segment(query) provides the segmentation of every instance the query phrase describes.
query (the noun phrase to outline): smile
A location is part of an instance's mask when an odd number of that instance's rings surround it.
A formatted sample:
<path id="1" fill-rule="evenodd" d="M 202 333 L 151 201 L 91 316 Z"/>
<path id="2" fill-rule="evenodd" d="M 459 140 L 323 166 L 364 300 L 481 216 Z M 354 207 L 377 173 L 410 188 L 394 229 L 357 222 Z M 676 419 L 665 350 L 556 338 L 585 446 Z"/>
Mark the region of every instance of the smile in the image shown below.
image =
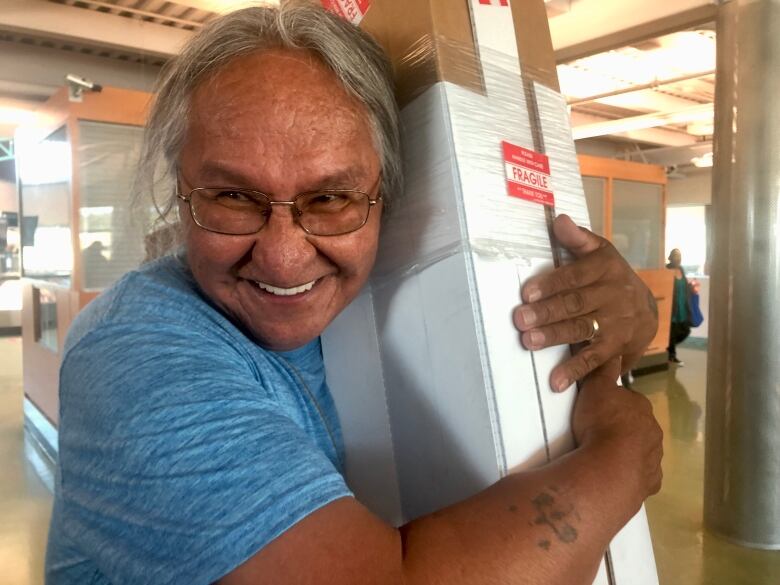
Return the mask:
<path id="1" fill-rule="evenodd" d="M 258 281 L 251 281 L 261 289 L 269 293 L 279 296 L 291 296 L 307 292 L 313 288 L 317 281 L 316 279 L 314 281 L 294 287 L 288 288 L 282 288 Z"/>

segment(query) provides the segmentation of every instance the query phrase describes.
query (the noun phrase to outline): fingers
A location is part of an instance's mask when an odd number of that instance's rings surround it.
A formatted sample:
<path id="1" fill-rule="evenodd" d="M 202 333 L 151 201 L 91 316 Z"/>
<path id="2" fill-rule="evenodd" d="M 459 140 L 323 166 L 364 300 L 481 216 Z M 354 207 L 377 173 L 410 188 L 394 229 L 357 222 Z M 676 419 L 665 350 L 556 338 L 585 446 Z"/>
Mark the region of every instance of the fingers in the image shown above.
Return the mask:
<path id="1" fill-rule="evenodd" d="M 575 256 L 579 258 L 609 244 L 606 240 L 598 236 L 589 230 L 577 226 L 569 216 L 562 214 L 557 217 L 553 224 L 553 231 L 558 243 L 569 251 Z"/>
<path id="2" fill-rule="evenodd" d="M 537 302 L 563 292 L 582 288 L 598 281 L 621 261 L 620 257 L 610 243 L 602 247 L 572 263 L 558 268 L 548 273 L 529 278 L 522 288 L 521 296 L 524 302 L 529 303 Z"/>
<path id="3" fill-rule="evenodd" d="M 614 312 L 623 297 L 621 291 L 607 285 L 596 285 L 579 289 L 567 291 L 538 302 L 519 306 L 513 311 L 513 320 L 516 328 L 522 332 L 552 324 L 565 321 L 595 313 L 600 307 L 607 306 Z M 592 332 L 592 317 L 585 324 L 585 337 L 573 338 L 565 342 L 570 343 L 582 341 L 588 338 Z"/>
<path id="4" fill-rule="evenodd" d="M 524 347 L 529 350 L 536 351 L 549 347 L 559 345 L 572 345 L 594 339 L 597 333 L 596 324 L 601 328 L 601 323 L 591 315 L 574 318 L 564 321 L 522 332 L 521 340 Z"/>
<path id="5" fill-rule="evenodd" d="M 612 353 L 603 341 L 585 346 L 582 350 L 562 364 L 554 368 L 550 376 L 550 384 L 553 391 L 562 392 L 571 386 L 575 381 L 582 380 L 589 374 L 612 360 Z M 611 385 L 614 386 L 619 375 L 617 371 L 610 381 Z M 600 383 L 606 381 L 601 379 L 605 375 L 599 375 Z M 612 372 L 607 369 L 604 374 Z"/>

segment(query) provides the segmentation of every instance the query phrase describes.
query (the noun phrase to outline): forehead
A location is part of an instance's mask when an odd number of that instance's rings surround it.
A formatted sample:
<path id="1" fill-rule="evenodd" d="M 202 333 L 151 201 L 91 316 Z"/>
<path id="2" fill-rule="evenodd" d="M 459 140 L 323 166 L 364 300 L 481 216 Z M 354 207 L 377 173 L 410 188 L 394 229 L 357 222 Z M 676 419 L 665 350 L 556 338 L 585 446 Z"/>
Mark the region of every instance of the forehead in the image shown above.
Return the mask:
<path id="1" fill-rule="evenodd" d="M 310 172 L 325 168 L 343 174 L 348 166 L 360 167 L 373 166 L 377 159 L 367 111 L 364 105 L 344 88 L 334 73 L 309 51 L 270 50 L 251 54 L 234 59 L 202 82 L 193 94 L 183 154 L 202 167 L 227 167 L 239 173 L 267 174 L 270 170 L 293 166 L 298 170 L 309 168 Z"/>

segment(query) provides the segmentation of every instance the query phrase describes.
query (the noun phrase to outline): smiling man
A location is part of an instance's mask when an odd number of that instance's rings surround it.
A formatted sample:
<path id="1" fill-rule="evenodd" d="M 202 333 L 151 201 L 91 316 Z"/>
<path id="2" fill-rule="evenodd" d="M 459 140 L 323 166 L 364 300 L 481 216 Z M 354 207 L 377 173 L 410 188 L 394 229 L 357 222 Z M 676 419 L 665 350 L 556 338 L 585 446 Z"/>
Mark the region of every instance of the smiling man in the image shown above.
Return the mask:
<path id="1" fill-rule="evenodd" d="M 653 335 L 656 321 L 646 288 L 608 243 L 562 218 L 555 225 L 559 240 L 580 258 L 573 264 L 528 284 L 522 294 L 528 302 L 514 317 L 528 344 L 532 332 L 542 333 L 546 344 L 594 341 L 557 373 L 563 380 L 587 377 L 572 420 L 579 449 L 543 469 L 510 475 L 474 497 L 398 528 L 385 524 L 354 499 L 342 476 L 344 455 L 339 424 L 324 375 L 319 336 L 367 282 L 376 255 L 382 214 L 401 191 L 399 132 L 389 65 L 379 47 L 358 29 L 317 7 L 289 5 L 284 9 L 253 8 L 235 12 L 208 25 L 165 72 L 148 126 L 141 180 L 175 184 L 163 209 L 171 213 L 181 246 L 123 278 L 82 311 L 68 335 L 61 372 L 60 456 L 46 570 L 50 585 L 159 584 L 394 584 L 543 583 L 590 584 L 609 540 L 660 485 L 661 436 L 645 398 L 614 386 L 622 358 L 629 363 Z"/>
<path id="2" fill-rule="evenodd" d="M 373 142 L 370 121 L 357 97 L 351 96 L 328 67 L 309 52 L 272 50 L 236 58 L 194 92 L 186 141 L 180 155 L 179 183 L 181 192 L 193 194 L 180 203 L 179 215 L 183 217 L 188 264 L 203 292 L 233 321 L 242 324 L 250 336 L 268 349 L 287 350 L 297 348 L 317 337 L 339 312 L 354 298 L 367 279 L 376 255 L 382 206 L 378 193 L 382 167 Z M 234 196 L 230 206 L 190 190 L 196 187 L 222 185 L 251 187 L 262 193 L 239 194 L 246 200 L 240 206 Z M 212 215 L 220 216 L 225 225 L 205 225 L 202 221 L 217 221 Z M 198 218 L 198 205 L 202 211 L 201 228 L 193 225 Z M 272 204 L 295 200 L 297 204 L 286 206 Z M 239 230 L 249 234 L 224 237 Z"/>

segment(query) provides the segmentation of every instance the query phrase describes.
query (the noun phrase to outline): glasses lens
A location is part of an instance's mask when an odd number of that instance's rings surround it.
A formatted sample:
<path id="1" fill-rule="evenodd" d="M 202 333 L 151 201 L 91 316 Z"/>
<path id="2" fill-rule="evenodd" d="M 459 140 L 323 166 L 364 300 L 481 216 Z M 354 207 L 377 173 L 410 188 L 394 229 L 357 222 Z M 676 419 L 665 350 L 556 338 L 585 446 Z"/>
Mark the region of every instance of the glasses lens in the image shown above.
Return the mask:
<path id="1" fill-rule="evenodd" d="M 354 191 L 323 191 L 323 192 L 304 194 L 299 196 L 296 200 L 297 206 L 301 213 L 299 220 L 302 226 L 311 233 L 317 235 L 336 235 L 348 233 L 356 230 L 363 226 L 367 220 L 370 206 L 369 198 L 365 193 Z"/>
<path id="2" fill-rule="evenodd" d="M 203 228 L 221 233 L 238 235 L 255 233 L 263 227 L 270 212 L 270 207 L 267 202 L 259 199 L 260 195 L 240 190 L 203 188 L 194 190 L 191 195 L 191 206 L 194 219 Z"/>

